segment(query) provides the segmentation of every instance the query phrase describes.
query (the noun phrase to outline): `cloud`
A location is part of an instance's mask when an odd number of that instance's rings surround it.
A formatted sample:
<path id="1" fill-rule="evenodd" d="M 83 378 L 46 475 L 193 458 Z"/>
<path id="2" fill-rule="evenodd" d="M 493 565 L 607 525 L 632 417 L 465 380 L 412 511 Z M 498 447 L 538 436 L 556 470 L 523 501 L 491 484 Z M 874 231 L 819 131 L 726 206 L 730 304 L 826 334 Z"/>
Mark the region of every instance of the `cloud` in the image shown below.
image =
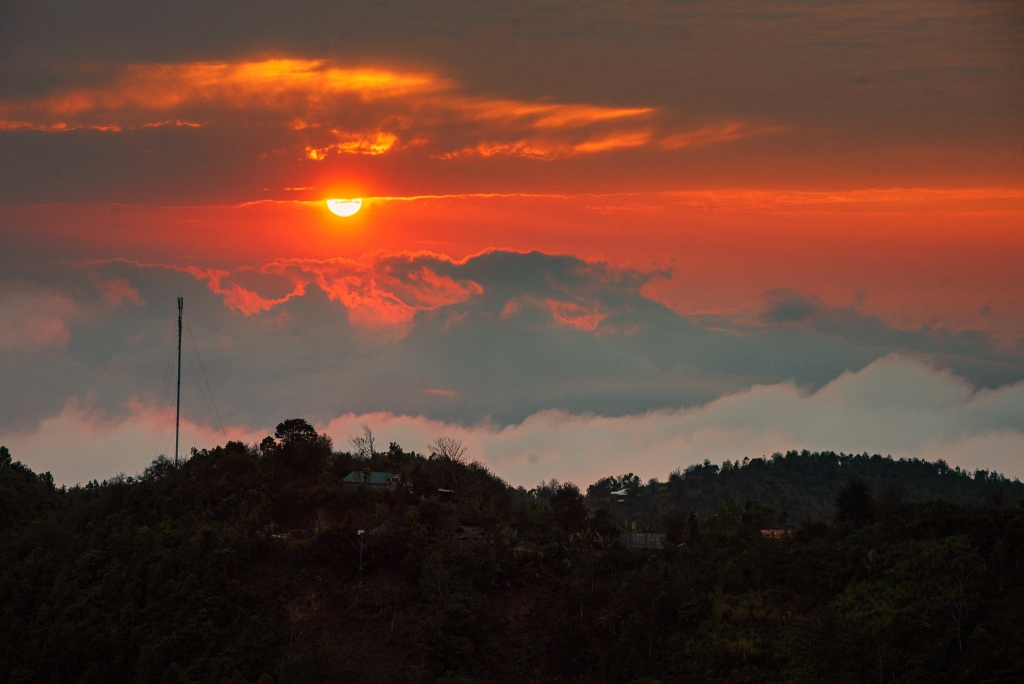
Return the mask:
<path id="1" fill-rule="evenodd" d="M 458 303 L 483 292 L 478 284 L 470 280 L 458 280 L 436 273 L 438 265 L 446 266 L 455 263 L 451 258 L 431 253 L 404 253 L 392 254 L 376 253 L 357 259 L 336 258 L 320 260 L 295 258 L 272 261 L 256 269 L 244 268 L 234 273 L 220 269 L 205 269 L 193 266 L 183 267 L 161 264 L 146 264 L 124 261 L 143 268 L 164 268 L 186 272 L 207 283 L 211 292 L 222 296 L 225 307 L 248 316 L 270 310 L 304 294 L 309 284 L 315 284 L 331 300 L 339 302 L 347 311 L 353 325 L 375 329 L 394 325 L 397 332 L 412 320 L 417 312 L 428 311 Z M 260 276 L 281 276 L 291 283 L 290 291 L 279 297 L 267 297 L 232 280 L 240 276 L 254 273 Z"/>
<path id="2" fill-rule="evenodd" d="M 1024 382 L 991 390 L 978 390 L 962 378 L 911 357 L 890 355 L 856 372 L 845 372 L 815 392 L 787 383 L 757 386 L 723 396 L 702 406 L 613 417 L 553 410 L 536 412 L 519 423 L 502 426 L 487 423 L 471 426 L 385 412 L 343 415 L 320 424 L 340 448 L 368 422 L 381 443 L 393 441 L 421 453 L 436 436 L 447 435 L 464 440 L 470 457 L 480 460 L 512 484 L 530 486 L 552 477 L 586 485 L 605 475 L 631 471 L 643 477 L 666 477 L 671 470 L 710 459 L 715 462 L 761 456 L 790 449 L 828 450 L 890 454 L 896 458 L 945 459 L 951 466 L 998 471 L 1012 477 L 1024 477 Z M 58 416 L 42 422 L 35 432 L 0 436 L 15 456 L 38 470 L 51 470 L 59 482 L 69 483 L 141 471 L 157 453 L 172 448 L 173 423 L 164 412 L 132 402 L 128 415 L 116 420 L 102 418 L 70 402 Z M 224 434 L 186 422 L 183 430 L 185 447 L 206 447 L 225 442 Z M 228 428 L 228 437 L 253 443 L 272 432 L 272 421 L 258 429 Z"/>
<path id="3" fill-rule="evenodd" d="M 230 272 L 218 269 L 204 269 L 196 267 L 167 267 L 186 271 L 201 281 L 206 281 L 211 291 L 223 297 L 224 305 L 228 308 L 239 312 L 245 315 L 252 315 L 263 311 L 267 311 L 295 297 L 303 295 L 307 283 L 299 279 L 293 279 L 294 286 L 290 293 L 278 298 L 270 298 L 264 297 L 252 290 L 235 283 L 226 286 L 225 281 L 231 276 Z"/>
<path id="4" fill-rule="evenodd" d="M 137 306 L 144 306 L 145 304 L 137 290 L 126 280 L 119 278 L 114 278 L 107 281 L 97 281 L 97 286 L 100 290 L 106 302 L 112 306 L 119 306 L 128 301 Z"/>
<path id="5" fill-rule="evenodd" d="M 694 130 L 672 134 L 661 139 L 658 144 L 665 149 L 696 148 L 732 141 L 744 138 L 764 136 L 783 132 L 788 129 L 784 126 L 773 126 L 753 125 L 736 121 L 727 121 L 710 124 Z"/>
<path id="6" fill-rule="evenodd" d="M 14 456 L 38 472 L 52 472 L 59 484 L 75 485 L 96 479 L 101 480 L 123 473 L 129 475 L 139 474 L 158 455 L 174 456 L 174 408 L 145 406 L 132 398 L 121 415 L 113 417 L 75 400 L 68 401 L 59 414 L 41 421 L 33 431 L 4 434 L 1 441 L 14 451 Z M 224 432 L 183 419 L 181 426 L 180 456 L 186 458 L 193 446 L 208 447 L 234 440 L 251 443 L 262 438 L 266 434 L 232 427 Z"/>
<path id="7" fill-rule="evenodd" d="M 78 76 L 91 84 L 58 88 L 43 96 L 0 98 L 0 130 L 50 132 L 88 131 L 114 133 L 166 126 L 193 127 L 242 121 L 275 129 L 273 146 L 284 140 L 306 160 L 321 161 L 333 154 L 379 155 L 412 147 L 428 146 L 435 158 L 507 155 L 539 159 L 553 159 L 645 146 L 654 141 L 651 119 L 660 113 L 653 107 L 622 107 L 543 101 L 532 102 L 464 94 L 455 82 L 430 71 L 375 67 L 346 67 L 326 60 L 281 57 L 259 60 L 151 64 L 107 65 Z M 777 128 L 724 120 L 695 130 L 663 134 L 657 142 L 664 149 L 704 146 L 781 131 Z"/>
<path id="8" fill-rule="evenodd" d="M 790 382 L 800 391 L 815 392 L 845 372 L 855 372 L 895 351 L 956 373 L 978 387 L 995 389 L 1024 379 L 1021 351 L 999 347 L 978 331 L 952 332 L 938 328 L 896 329 L 852 307 L 830 308 L 809 295 L 774 293 L 760 313 L 691 319 L 645 296 L 646 287 L 671 273 L 623 268 L 566 255 L 489 251 L 456 260 L 430 253 L 374 253 L 359 259 L 280 259 L 250 268 L 186 267 L 118 261 L 66 266 L 47 273 L 46 291 L 59 293 L 85 314 L 68 320 L 52 342 L 27 342 L 0 358 L 0 386 L 20 388 L 0 395 L 0 430 L 32 430 L 41 420 L 58 415 L 69 397 L 118 417 L 130 396 L 157 406 L 169 401 L 162 380 L 175 361 L 174 293 L 185 297 L 185 313 L 224 423 L 263 426 L 294 414 L 322 423 L 340 415 L 388 412 L 465 425 L 514 425 L 544 410 L 615 417 L 701 405 L 757 386 Z M 196 423 L 215 422 L 214 411 L 201 402 L 206 381 L 187 335 L 183 383 L 194 400 L 185 410 Z M 92 282 L 128 281 L 147 306 L 111 306 Z"/>
<path id="9" fill-rule="evenodd" d="M 148 114 L 218 104 L 236 108 L 262 107 L 307 113 L 317 112 L 324 102 L 334 96 L 352 96 L 367 102 L 375 100 L 448 89 L 450 84 L 429 73 L 406 72 L 369 68 L 338 68 L 317 60 L 283 58 L 255 61 L 164 64 L 134 64 L 112 68 L 107 83 L 90 87 L 71 87 L 41 97 L 6 100 L 0 103 L 0 115 L 41 119 L 64 118 L 75 121 L 117 119 L 116 125 L 143 125 Z"/>
<path id="10" fill-rule="evenodd" d="M 135 64 L 108 68 L 97 84 L 59 89 L 44 96 L 0 99 L 0 130 L 56 132 L 86 130 L 114 132 L 166 125 L 169 112 L 179 118 L 222 122 L 241 118 L 276 121 L 279 128 L 304 141 L 304 157 L 317 162 L 334 153 L 375 155 L 422 144 L 439 135 L 438 127 L 467 129 L 458 135 L 489 138 L 528 131 L 544 132 L 532 142 L 482 142 L 471 148 L 486 156 L 496 153 L 548 158 L 646 144 L 651 134 L 640 131 L 601 132 L 602 124 L 646 117 L 655 111 L 648 107 L 620 107 L 521 101 L 461 95 L 452 81 L 430 72 L 370 67 L 342 67 L 323 60 L 277 58 L 254 61 Z"/>
<path id="11" fill-rule="evenodd" d="M 644 146 L 650 142 L 652 135 L 650 131 L 645 130 L 631 131 L 614 131 L 605 135 L 575 140 L 559 140 L 535 137 L 507 142 L 489 141 L 454 151 L 436 155 L 439 159 L 450 159 L 469 156 L 491 157 L 497 155 L 510 155 L 545 160 L 559 159 L 585 153 L 593 153 Z"/>
<path id="12" fill-rule="evenodd" d="M 438 273 L 438 267 L 453 264 L 453 259 L 430 253 L 415 254 L 374 254 L 359 260 L 340 259 L 322 260 L 295 259 L 278 261 L 263 267 L 264 272 L 291 273 L 297 278 L 310 277 L 330 299 L 339 302 L 347 309 L 350 321 L 355 325 L 374 329 L 392 325 L 397 333 L 408 324 L 418 312 L 429 311 L 459 303 L 483 292 L 480 284 L 468 279 L 457 279 Z"/>
<path id="13" fill-rule="evenodd" d="M 57 293 L 41 291 L 20 291 L 15 289 L 0 287 L 0 354 L 16 351 L 30 351 L 52 346 L 63 347 L 70 341 L 69 323 L 79 315 L 79 307 L 69 298 Z"/>
<path id="14" fill-rule="evenodd" d="M 515 484 L 529 485 L 551 477 L 587 484 L 605 475 L 631 471 L 645 477 L 664 477 L 673 469 L 710 459 L 714 462 L 760 456 L 790 449 L 827 450 L 889 454 L 896 458 L 946 459 L 952 466 L 993 470 L 1024 478 L 1024 382 L 992 390 L 977 390 L 962 378 L 911 357 L 890 354 L 857 372 L 846 372 L 814 393 L 790 383 L 760 385 L 724 396 L 698 407 L 622 416 L 575 415 L 564 411 L 542 411 L 515 425 L 464 427 L 387 414 L 339 417 L 326 426 L 327 432 L 336 438 L 355 432 L 362 422 L 369 422 L 383 439 L 419 449 L 440 433 L 463 439 L 470 449 L 469 453 Z"/>
<path id="15" fill-rule="evenodd" d="M 752 0 L 721 6 L 660 0 L 642 4 L 602 0 L 581 5 L 533 0 L 466 7 L 464 2 L 394 0 L 385 8 L 347 1 L 296 0 L 288 17 L 264 0 L 179 5 L 163 2 L 125 12 L 123 3 L 101 0 L 80 8 L 64 0 L 42 0 L 13 7 L 0 25 L 4 54 L 0 93 L 6 157 L 0 195 L 18 202 L 105 198 L 182 204 L 257 199 L 266 187 L 307 186 L 347 172 L 415 192 L 503 189 L 580 188 L 579 166 L 591 188 L 708 187 L 854 188 L 919 185 L 939 187 L 1016 185 L 1020 174 L 1020 145 L 1007 143 L 1005 131 L 1016 131 L 1021 108 L 1018 0 L 971 3 L 943 0 L 891 10 L 882 0 L 784 4 L 769 12 Z M 509 173 L 523 159 L 573 161 L 547 165 L 542 178 Z"/>

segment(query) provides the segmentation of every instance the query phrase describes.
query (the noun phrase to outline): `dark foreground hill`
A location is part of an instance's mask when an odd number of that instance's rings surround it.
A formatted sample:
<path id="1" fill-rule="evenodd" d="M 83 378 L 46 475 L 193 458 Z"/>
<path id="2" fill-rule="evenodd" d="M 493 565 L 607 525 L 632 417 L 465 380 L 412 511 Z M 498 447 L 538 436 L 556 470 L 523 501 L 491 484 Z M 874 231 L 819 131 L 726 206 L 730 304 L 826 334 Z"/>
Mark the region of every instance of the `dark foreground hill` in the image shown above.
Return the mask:
<path id="1" fill-rule="evenodd" d="M 0 682 L 904 682 L 1020 682 L 1024 676 L 1024 515 L 1019 484 L 983 472 L 969 476 L 939 465 L 827 454 L 794 454 L 723 467 L 698 466 L 658 484 L 624 476 L 599 481 L 583 496 L 573 484 L 515 490 L 454 452 L 424 458 L 393 445 L 383 454 L 363 442 L 364 458 L 333 451 L 330 441 L 296 420 L 256 448 L 237 443 L 195 453 L 179 467 L 160 458 L 143 475 L 63 490 L 0 453 Z M 368 480 L 372 471 L 402 473 L 403 483 L 393 489 L 342 483 L 347 474 Z M 638 534 L 619 534 L 625 519 L 628 528 L 661 530 L 648 549 L 636 549 Z"/>

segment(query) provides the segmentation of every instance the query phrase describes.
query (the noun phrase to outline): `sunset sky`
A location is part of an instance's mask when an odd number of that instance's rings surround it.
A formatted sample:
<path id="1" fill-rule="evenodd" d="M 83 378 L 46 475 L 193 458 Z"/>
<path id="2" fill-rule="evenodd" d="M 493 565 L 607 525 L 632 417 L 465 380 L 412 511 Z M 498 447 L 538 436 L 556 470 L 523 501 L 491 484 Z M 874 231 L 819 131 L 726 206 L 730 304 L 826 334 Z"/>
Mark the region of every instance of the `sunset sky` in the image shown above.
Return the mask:
<path id="1" fill-rule="evenodd" d="M 527 487 L 550 477 L 582 483 L 622 471 L 663 478 L 674 468 L 802 448 L 921 457 L 1024 477 L 1024 11 L 1019 0 L 894 2 L 444 1 L 159 2 L 14 0 L 0 7 L 0 441 L 25 463 L 68 484 L 140 471 L 159 453 L 173 453 L 175 298 L 185 297 L 183 447 L 262 439 L 284 418 L 304 417 L 333 436 L 338 449 L 367 421 L 382 442 L 420 451 L 441 433 L 457 437 L 500 476 Z M 349 219 L 328 212 L 326 199 L 359 197 L 363 206 Z"/>

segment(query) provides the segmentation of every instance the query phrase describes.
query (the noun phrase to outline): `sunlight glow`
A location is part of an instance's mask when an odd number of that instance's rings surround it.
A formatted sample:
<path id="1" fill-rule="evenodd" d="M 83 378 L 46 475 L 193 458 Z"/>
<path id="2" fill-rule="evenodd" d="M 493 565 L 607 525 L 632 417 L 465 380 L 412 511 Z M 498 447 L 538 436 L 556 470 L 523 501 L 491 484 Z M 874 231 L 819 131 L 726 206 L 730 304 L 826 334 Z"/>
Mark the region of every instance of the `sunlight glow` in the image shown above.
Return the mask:
<path id="1" fill-rule="evenodd" d="M 331 199 L 327 200 L 327 205 L 329 210 L 336 215 L 342 217 L 350 217 L 359 211 L 362 205 L 362 198 L 353 198 L 351 199 Z"/>

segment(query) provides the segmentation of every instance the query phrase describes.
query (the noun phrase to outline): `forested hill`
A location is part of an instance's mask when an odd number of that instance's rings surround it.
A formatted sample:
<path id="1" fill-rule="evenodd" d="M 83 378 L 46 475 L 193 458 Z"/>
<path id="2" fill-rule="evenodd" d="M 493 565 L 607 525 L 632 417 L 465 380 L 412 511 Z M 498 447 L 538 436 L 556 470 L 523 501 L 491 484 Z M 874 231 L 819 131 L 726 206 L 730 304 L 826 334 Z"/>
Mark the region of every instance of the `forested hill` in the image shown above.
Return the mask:
<path id="1" fill-rule="evenodd" d="M 626 476 L 602 479 L 584 494 L 573 484 L 549 483 L 530 491 L 510 487 L 480 465 L 466 460 L 458 441 L 439 439 L 426 457 L 394 445 L 378 453 L 370 432 L 352 442 L 357 453 L 335 452 L 331 440 L 296 418 L 255 447 L 237 443 L 194 453 L 179 466 L 159 458 L 143 474 L 65 489 L 0 453 L 0 682 L 447 682 L 1018 682 L 1024 680 L 1024 514 L 1020 484 L 988 473 L 964 474 L 940 465 L 863 456 L 796 453 L 719 467 L 705 463 L 657 483 Z M 384 472 L 402 475 L 387 488 Z"/>
<path id="2" fill-rule="evenodd" d="M 893 460 L 892 457 L 792 451 L 767 458 L 746 458 L 741 462 L 727 461 L 720 466 L 706 462 L 671 474 L 666 482 L 651 481 L 645 484 L 633 474 L 604 478 L 587 488 L 588 500 L 592 506 L 609 504 L 623 516 L 656 525 L 674 511 L 696 511 L 702 518 L 710 515 L 727 502 L 743 503 L 753 501 L 775 508 L 792 524 L 807 520 L 828 520 L 833 516 L 838 493 L 852 480 L 861 480 L 877 497 L 880 506 L 907 500 L 921 502 L 936 499 L 972 506 L 1013 504 L 1024 500 L 1024 483 L 1006 478 L 998 473 L 980 470 L 971 473 L 950 467 L 941 460 L 935 463 L 914 459 Z M 624 491 L 625 495 L 612 496 L 612 492 Z"/>

